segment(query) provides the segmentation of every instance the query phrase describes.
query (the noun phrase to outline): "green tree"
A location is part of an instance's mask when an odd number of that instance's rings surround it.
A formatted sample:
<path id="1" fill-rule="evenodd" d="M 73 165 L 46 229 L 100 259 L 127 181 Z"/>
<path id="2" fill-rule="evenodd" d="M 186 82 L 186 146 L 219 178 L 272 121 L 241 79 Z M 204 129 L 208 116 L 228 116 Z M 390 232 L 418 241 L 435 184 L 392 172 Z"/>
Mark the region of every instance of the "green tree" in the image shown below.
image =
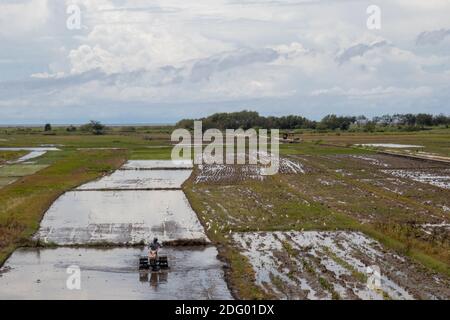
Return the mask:
<path id="1" fill-rule="evenodd" d="M 94 134 L 95 135 L 99 135 L 104 134 L 105 127 L 100 121 L 92 120 L 87 124 L 83 125 L 80 128 L 80 130 L 86 132 L 90 132 Z"/>
<path id="2" fill-rule="evenodd" d="M 421 113 L 416 115 L 416 124 L 421 127 L 430 126 L 434 125 L 433 124 L 433 117 L 431 114 L 427 114 Z"/>

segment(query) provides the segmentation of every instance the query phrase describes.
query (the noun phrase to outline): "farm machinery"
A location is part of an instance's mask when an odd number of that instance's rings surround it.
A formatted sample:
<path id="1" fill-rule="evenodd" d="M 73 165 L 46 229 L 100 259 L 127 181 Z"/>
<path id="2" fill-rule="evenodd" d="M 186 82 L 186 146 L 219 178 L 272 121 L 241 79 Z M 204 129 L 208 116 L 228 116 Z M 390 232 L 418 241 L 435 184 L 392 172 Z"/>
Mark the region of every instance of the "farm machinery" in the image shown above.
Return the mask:
<path id="1" fill-rule="evenodd" d="M 150 248 L 147 256 L 139 256 L 139 270 L 145 270 L 158 271 L 162 269 L 168 269 L 169 267 L 168 260 L 167 256 L 163 256 L 158 254 L 158 252 L 161 246 L 156 238 L 155 238 L 153 242 L 150 246 Z"/>

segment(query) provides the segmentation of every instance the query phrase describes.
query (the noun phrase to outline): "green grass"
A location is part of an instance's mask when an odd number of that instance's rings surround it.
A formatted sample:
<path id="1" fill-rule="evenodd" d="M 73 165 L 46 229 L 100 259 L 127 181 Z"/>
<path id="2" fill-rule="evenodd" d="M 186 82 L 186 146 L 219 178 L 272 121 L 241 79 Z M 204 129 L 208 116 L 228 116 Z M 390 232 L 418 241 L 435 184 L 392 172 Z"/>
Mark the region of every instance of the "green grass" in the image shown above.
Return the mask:
<path id="1" fill-rule="evenodd" d="M 407 256 L 420 263 L 426 267 L 437 272 L 450 277 L 450 265 L 447 263 L 426 253 L 419 249 L 413 247 L 406 241 L 397 240 L 398 236 L 397 234 L 392 235 L 392 236 L 377 229 L 376 227 L 368 225 L 361 225 L 360 230 L 369 236 L 378 241 L 386 247 L 394 250 L 400 254 Z"/>
<path id="2" fill-rule="evenodd" d="M 7 185 L 17 180 L 19 178 L 15 177 L 0 177 L 0 188 L 2 188 L 2 187 Z"/>
<path id="3" fill-rule="evenodd" d="M 127 151 L 96 150 L 98 151 L 60 151 L 59 159 L 48 167 L 32 175 L 24 177 L 19 181 L 4 187 L 0 190 L 0 266 L 12 251 L 23 243 L 28 242 L 32 234 L 37 231 L 42 216 L 49 207 L 62 193 L 88 181 L 96 178 L 119 167 L 125 160 L 127 156 Z"/>
<path id="4" fill-rule="evenodd" d="M 133 160 L 169 160 L 171 159 L 171 155 L 172 147 L 170 146 L 168 147 L 164 146 L 158 147 L 151 147 L 143 149 L 135 149 L 131 150 L 130 155 L 130 159 Z"/>
<path id="5" fill-rule="evenodd" d="M 0 151 L 0 165 L 8 161 L 14 160 L 19 158 L 27 153 L 26 151 Z M 1 139 L 0 141 L 0 145 L 2 143 Z"/>
<path id="6" fill-rule="evenodd" d="M 212 229 L 223 228 L 224 233 L 230 230 L 235 231 L 256 231 L 263 230 L 267 231 L 300 230 L 332 230 L 338 227 L 355 228 L 355 221 L 345 215 L 331 211 L 319 203 L 315 202 L 285 185 L 276 175 L 267 178 L 264 182 L 247 180 L 239 183 L 235 183 L 233 189 L 226 186 L 193 185 L 191 181 L 186 184 L 185 192 L 193 199 L 197 199 L 201 203 L 207 203 L 212 210 L 202 208 L 201 212 L 206 212 L 200 216 L 207 218 L 212 218 L 215 222 Z"/>
<path id="7" fill-rule="evenodd" d="M 0 177 L 21 177 L 33 174 L 47 167 L 47 165 L 24 164 L 12 164 L 10 165 L 6 165 L 0 168 Z"/>
<path id="8" fill-rule="evenodd" d="M 156 134 L 152 135 L 144 134 L 117 134 L 119 133 L 101 135 L 73 134 L 67 135 L 63 134 L 59 135 L 45 135 L 41 133 L 37 133 L 35 134 L 18 134 L 4 135 L 0 134 L 0 138 L 7 138 L 7 141 L 0 141 L 0 147 L 38 147 L 44 144 L 55 144 L 59 148 L 65 149 L 72 148 L 125 148 L 130 149 L 139 148 L 143 148 L 150 146 L 169 144 L 170 136 L 166 134 Z"/>

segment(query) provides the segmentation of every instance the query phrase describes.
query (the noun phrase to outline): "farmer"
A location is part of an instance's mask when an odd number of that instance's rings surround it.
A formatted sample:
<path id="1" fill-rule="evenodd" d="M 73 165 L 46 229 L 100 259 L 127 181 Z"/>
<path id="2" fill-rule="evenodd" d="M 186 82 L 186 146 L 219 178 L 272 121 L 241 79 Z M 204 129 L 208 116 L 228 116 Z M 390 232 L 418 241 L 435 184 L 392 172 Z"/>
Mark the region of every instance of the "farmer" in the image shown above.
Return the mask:
<path id="1" fill-rule="evenodd" d="M 158 238 L 155 237 L 153 240 L 153 241 L 150 245 L 150 250 L 156 251 L 163 246 L 158 242 Z"/>

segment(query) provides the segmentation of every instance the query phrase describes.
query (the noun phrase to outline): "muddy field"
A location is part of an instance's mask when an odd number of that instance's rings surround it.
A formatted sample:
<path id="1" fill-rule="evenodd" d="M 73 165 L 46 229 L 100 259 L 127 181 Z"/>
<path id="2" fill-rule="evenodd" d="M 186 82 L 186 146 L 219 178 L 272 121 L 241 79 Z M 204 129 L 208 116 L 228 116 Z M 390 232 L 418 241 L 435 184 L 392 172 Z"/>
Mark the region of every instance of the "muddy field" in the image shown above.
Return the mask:
<path id="1" fill-rule="evenodd" d="M 396 177 L 410 179 L 419 182 L 431 184 L 431 185 L 447 189 L 450 189 L 450 169 L 445 169 L 441 170 L 437 169 L 436 170 L 431 169 L 427 170 L 385 170 L 382 172 L 388 173 Z"/>
<path id="2" fill-rule="evenodd" d="M 288 175 L 282 178 L 296 189 L 331 208 L 346 213 L 365 223 L 377 223 L 404 224 L 411 227 L 418 237 L 432 238 L 445 246 L 449 245 L 450 235 L 446 226 L 450 221 L 449 209 L 450 205 L 450 194 L 448 188 L 448 181 L 450 181 L 450 166 L 435 162 L 421 161 L 398 157 L 383 155 L 351 156 L 294 156 L 298 161 L 302 162 L 308 173 L 300 180 Z M 424 225 L 432 225 L 436 227 L 432 235 L 422 230 Z"/>
<path id="3" fill-rule="evenodd" d="M 159 272 L 139 272 L 137 265 L 138 256 L 147 254 L 145 250 L 136 248 L 95 249 L 89 248 L 27 249 L 17 250 L 0 270 L 0 299 L 7 299 L 145 299 L 232 299 L 223 277 L 222 264 L 216 259 L 217 253 L 215 247 L 199 247 L 178 249 L 165 247 L 164 252 L 168 257 L 172 267 L 168 270 Z M 68 278 L 67 267 L 78 266 L 81 272 L 81 290 L 69 290 L 65 284 Z"/>
<path id="4" fill-rule="evenodd" d="M 195 176 L 195 183 L 230 183 L 243 181 L 248 179 L 262 181 L 266 179 L 268 175 L 266 166 L 249 164 L 240 165 L 220 164 L 205 164 L 199 166 Z M 304 172 L 303 166 L 297 161 L 282 157 L 279 162 L 279 172 L 286 174 L 299 174 Z M 269 162 L 269 159 L 265 160 Z"/>
<path id="5" fill-rule="evenodd" d="M 248 272 L 248 278 L 230 277 L 243 296 L 285 299 L 445 299 L 450 298 L 448 268 L 450 261 L 450 193 L 446 184 L 450 179 L 450 166 L 442 163 L 374 153 L 288 155 L 284 157 L 301 170 L 281 170 L 277 176 L 263 176 L 257 169 L 246 166 L 206 166 L 196 169 L 186 188 L 190 199 L 211 238 L 243 253 L 256 278 L 250 281 L 254 277 L 233 254 L 229 256 L 231 263 L 242 272 Z M 373 265 L 379 266 L 381 274 L 381 287 L 376 290 L 366 286 L 370 275 L 367 268 Z M 432 263 L 425 259 L 416 260 L 420 254 L 433 258 Z M 262 291 L 245 289 L 255 283 Z"/>
<path id="6" fill-rule="evenodd" d="M 449 281 L 437 275 L 427 272 L 424 268 L 397 254 L 384 248 L 377 242 L 360 233 L 339 231 L 335 232 L 311 232 L 282 232 L 238 233 L 233 235 L 234 240 L 248 258 L 256 274 L 256 282 L 270 295 L 278 299 L 442 299 L 450 296 Z M 367 268 L 378 266 L 380 270 L 379 277 Z M 366 285 L 373 275 L 373 288 Z M 376 283 L 377 276 L 380 281 Z"/>

